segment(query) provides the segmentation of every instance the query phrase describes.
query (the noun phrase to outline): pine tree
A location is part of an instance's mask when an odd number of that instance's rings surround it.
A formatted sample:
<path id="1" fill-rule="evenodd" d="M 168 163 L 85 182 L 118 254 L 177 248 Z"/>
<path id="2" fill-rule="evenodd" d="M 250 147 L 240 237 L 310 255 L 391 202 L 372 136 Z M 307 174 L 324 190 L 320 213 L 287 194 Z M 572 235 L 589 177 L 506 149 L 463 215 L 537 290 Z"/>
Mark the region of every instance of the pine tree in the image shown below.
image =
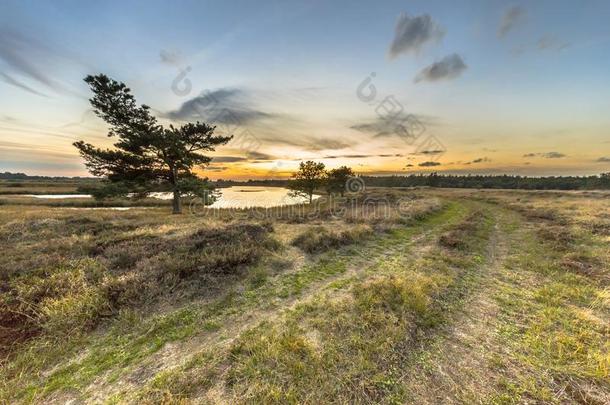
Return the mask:
<path id="1" fill-rule="evenodd" d="M 292 174 L 292 180 L 289 184 L 289 188 L 292 190 L 292 194 L 296 196 L 303 196 L 308 197 L 310 204 L 313 199 L 313 194 L 316 189 L 324 185 L 326 177 L 325 165 L 322 163 L 317 163 L 312 161 L 300 162 L 299 171 Z"/>
<path id="2" fill-rule="evenodd" d="M 216 146 L 226 144 L 233 136 L 214 136 L 215 127 L 199 122 L 186 124 L 179 127 L 170 126 L 165 128 L 159 124 L 147 105 L 138 105 L 129 88 L 124 84 L 111 79 L 105 75 L 87 76 L 85 80 L 95 95 L 90 100 L 95 113 L 111 127 L 107 136 L 118 138 L 113 149 L 103 149 L 81 141 L 73 143 L 83 157 L 88 170 L 94 175 L 106 179 L 102 186 L 92 192 L 96 198 L 133 195 L 142 197 L 153 191 L 169 189 L 173 192 L 173 214 L 181 213 L 181 195 L 196 195 L 202 197 L 206 203 L 211 203 L 209 196 L 212 188 L 207 179 L 199 178 L 193 171 L 194 167 L 208 165 L 212 158 L 201 153 L 214 151 Z"/>

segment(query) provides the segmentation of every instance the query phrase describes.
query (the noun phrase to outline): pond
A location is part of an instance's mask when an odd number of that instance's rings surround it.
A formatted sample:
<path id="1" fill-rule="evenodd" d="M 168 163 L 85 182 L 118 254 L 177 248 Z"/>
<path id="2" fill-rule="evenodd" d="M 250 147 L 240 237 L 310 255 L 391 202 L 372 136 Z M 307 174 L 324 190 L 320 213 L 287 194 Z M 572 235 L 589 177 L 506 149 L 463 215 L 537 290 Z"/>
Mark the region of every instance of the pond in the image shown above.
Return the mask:
<path id="1" fill-rule="evenodd" d="M 209 207 L 216 208 L 235 208 L 266 207 L 264 208 L 303 203 L 308 202 L 308 198 L 289 196 L 290 190 L 285 188 L 277 187 L 251 186 L 236 186 L 219 189 L 221 195 L 219 199 Z M 31 194 L 27 195 L 18 195 L 21 197 L 28 197 L 42 199 L 61 199 L 84 198 L 90 198 L 92 195 L 82 194 L 58 194 L 36 195 Z M 150 197 L 164 200 L 168 200 L 172 198 L 172 193 L 168 192 L 156 192 L 150 194 Z M 314 194 L 314 199 L 320 197 Z"/>
<path id="2" fill-rule="evenodd" d="M 263 207 L 267 208 L 286 205 L 290 205 L 308 202 L 308 198 L 304 197 L 294 197 L 289 195 L 290 190 L 285 188 L 275 187 L 251 186 L 237 186 L 220 189 L 222 196 L 213 204 L 209 207 L 216 208 L 236 208 Z M 314 195 L 314 199 L 320 197 Z"/>

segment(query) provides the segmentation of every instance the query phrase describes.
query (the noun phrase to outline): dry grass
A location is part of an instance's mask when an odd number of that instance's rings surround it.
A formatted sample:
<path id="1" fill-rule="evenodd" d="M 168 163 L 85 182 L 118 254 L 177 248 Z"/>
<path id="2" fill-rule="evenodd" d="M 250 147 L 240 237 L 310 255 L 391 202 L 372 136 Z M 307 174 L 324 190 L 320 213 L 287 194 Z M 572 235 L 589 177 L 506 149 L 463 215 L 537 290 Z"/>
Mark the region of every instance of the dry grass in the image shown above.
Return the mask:
<path id="1" fill-rule="evenodd" d="M 9 248 L 0 258 L 0 339 L 3 343 L 0 402 L 33 402 L 276 403 L 570 403 L 605 403 L 609 402 L 610 272 L 604 217 L 610 213 L 608 199 L 597 194 L 451 190 L 371 190 L 358 198 L 359 206 L 347 200 L 273 212 L 256 210 L 227 210 L 196 215 L 170 216 L 165 207 L 120 212 L 105 210 L 86 211 L 23 205 L 0 206 L 0 242 Z"/>

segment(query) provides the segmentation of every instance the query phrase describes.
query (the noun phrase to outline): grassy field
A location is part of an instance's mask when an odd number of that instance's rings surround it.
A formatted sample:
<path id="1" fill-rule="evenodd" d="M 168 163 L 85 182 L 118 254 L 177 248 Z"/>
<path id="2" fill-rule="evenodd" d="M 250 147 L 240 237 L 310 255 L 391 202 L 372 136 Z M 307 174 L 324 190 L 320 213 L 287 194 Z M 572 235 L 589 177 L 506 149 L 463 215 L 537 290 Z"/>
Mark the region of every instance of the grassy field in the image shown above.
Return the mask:
<path id="1" fill-rule="evenodd" d="M 559 192 L 372 189 L 348 202 L 296 210 L 269 211 L 243 210 L 170 215 L 167 206 L 125 211 L 69 209 L 4 200 L 0 208 L 0 359 L 0 403 L 327 403 L 569 403 L 610 404 L 610 192 Z"/>
<path id="2" fill-rule="evenodd" d="M 4 179 L 0 180 L 0 195 L 27 194 L 76 194 L 78 187 L 95 184 L 95 180 L 81 179 L 67 179 L 58 179 L 38 180 L 22 179 L 8 180 Z"/>

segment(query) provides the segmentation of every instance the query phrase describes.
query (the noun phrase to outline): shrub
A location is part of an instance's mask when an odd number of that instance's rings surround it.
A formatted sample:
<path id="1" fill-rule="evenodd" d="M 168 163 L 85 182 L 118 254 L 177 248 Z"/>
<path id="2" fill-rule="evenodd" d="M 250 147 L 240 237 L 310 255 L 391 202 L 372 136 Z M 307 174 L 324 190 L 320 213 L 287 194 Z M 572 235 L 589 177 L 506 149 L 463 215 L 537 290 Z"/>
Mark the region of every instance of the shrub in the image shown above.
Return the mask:
<path id="1" fill-rule="evenodd" d="M 268 235 L 274 230 L 270 224 L 237 224 L 217 229 L 203 229 L 195 233 L 185 245 L 191 245 L 178 256 L 177 267 L 170 265 L 173 271 L 178 271 L 181 278 L 199 271 L 224 274 L 236 271 L 239 266 L 257 262 L 263 255 L 266 250 L 277 250 L 282 246 Z"/>
<path id="2" fill-rule="evenodd" d="M 468 248 L 468 235 L 476 232 L 483 217 L 482 212 L 474 212 L 468 216 L 465 220 L 440 236 L 439 241 L 440 245 L 450 249 L 455 249 L 462 250 Z"/>
<path id="3" fill-rule="evenodd" d="M 372 229 L 367 225 L 358 225 L 342 231 L 333 231 L 321 226 L 311 227 L 299 235 L 292 241 L 292 245 L 298 247 L 302 250 L 308 253 L 316 253 L 325 251 L 345 245 L 355 243 L 366 238 L 372 234 Z"/>

